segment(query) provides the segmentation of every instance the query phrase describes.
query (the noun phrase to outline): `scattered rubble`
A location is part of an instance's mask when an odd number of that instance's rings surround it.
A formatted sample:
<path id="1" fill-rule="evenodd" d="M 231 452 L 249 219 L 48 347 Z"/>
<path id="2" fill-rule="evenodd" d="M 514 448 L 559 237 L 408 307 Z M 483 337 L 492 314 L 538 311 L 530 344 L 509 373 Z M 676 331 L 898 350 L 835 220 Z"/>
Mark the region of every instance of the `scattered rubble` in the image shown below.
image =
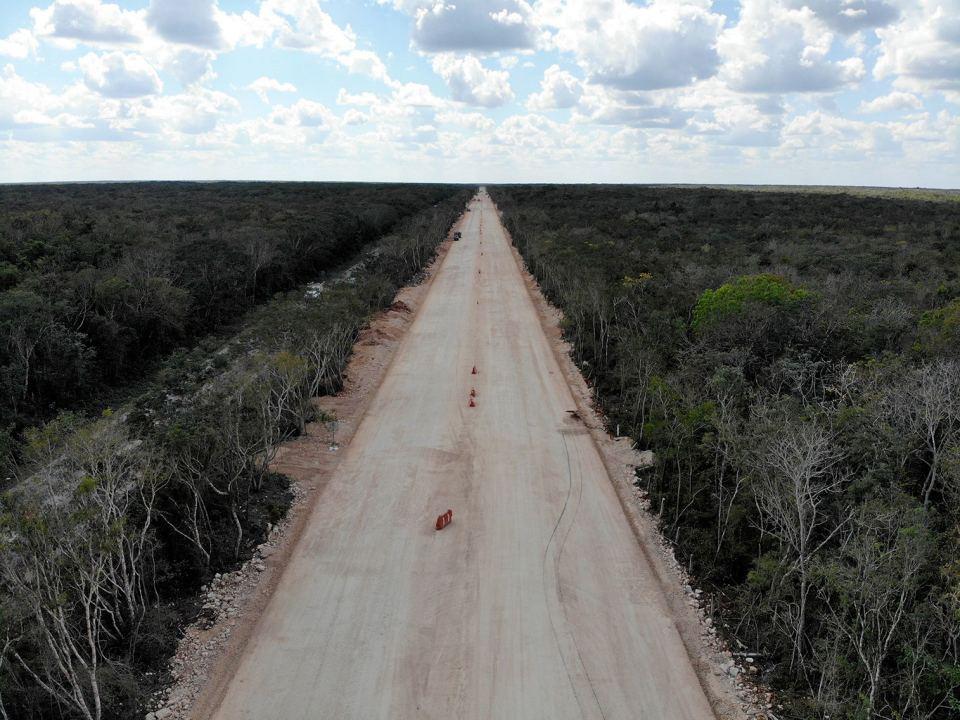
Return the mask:
<path id="1" fill-rule="evenodd" d="M 734 683 L 736 697 L 742 703 L 740 709 L 753 720 L 778 720 L 771 710 L 776 706 L 773 694 L 750 678 L 760 673 L 756 663 L 756 654 L 747 652 L 733 652 L 719 634 L 708 609 L 704 607 L 705 594 L 698 588 L 694 588 L 690 577 L 683 566 L 676 559 L 673 547 L 663 535 L 658 533 L 657 540 L 661 554 L 674 574 L 680 579 L 687 603 L 696 613 L 702 625 L 701 638 L 705 646 L 714 653 L 715 666 L 714 675 L 727 678 Z M 649 505 L 644 490 L 637 488 L 636 492 L 638 499 L 647 510 Z"/>
<path id="2" fill-rule="evenodd" d="M 287 513 L 279 525 L 270 529 L 267 540 L 257 548 L 252 558 L 234 572 L 217 575 L 203 591 L 202 609 L 194 623 L 186 630 L 168 667 L 173 682 L 171 686 L 155 694 L 149 705 L 152 709 L 144 720 L 186 720 L 197 707 L 202 708 L 215 664 L 232 651 L 231 644 L 241 628 L 255 622 L 258 594 L 282 568 L 284 550 L 295 541 L 298 523 L 322 488 L 330 466 L 302 465 L 297 449 L 299 445 L 328 437 L 323 431 L 308 429 L 308 434 L 295 439 L 282 447 L 272 467 L 290 478 L 293 500 Z M 409 285 L 401 290 L 392 306 L 381 313 L 360 333 L 345 374 L 345 387 L 338 395 L 322 397 L 316 401 L 323 411 L 340 419 L 342 443 L 348 442 L 370 397 L 378 385 L 391 358 L 429 287 L 427 280 L 440 264 L 436 261 Z M 328 280 L 307 289 L 307 296 L 319 296 Z M 350 279 L 358 264 L 337 275 L 335 279 Z M 438 249 L 438 259 L 444 257 L 450 241 Z M 373 249 L 370 256 L 375 257 L 379 250 Z"/>
<path id="3" fill-rule="evenodd" d="M 698 622 L 701 654 L 709 661 L 715 677 L 722 680 L 723 695 L 715 709 L 725 718 L 749 718 L 753 720 L 779 720 L 771 711 L 776 706 L 772 693 L 750 680 L 760 672 L 751 657 L 743 662 L 750 668 L 746 671 L 738 661 L 744 654 L 734 655 L 719 635 L 710 612 L 703 604 L 708 599 L 700 589 L 694 588 L 692 580 L 685 568 L 677 561 L 673 547 L 660 531 L 648 494 L 636 481 L 658 461 L 652 451 L 638 451 L 629 437 L 614 436 L 605 419 L 596 394 L 576 367 L 570 345 L 560 332 L 562 313 L 545 300 L 535 279 L 527 272 L 527 284 L 536 291 L 532 293 L 548 333 L 553 336 L 561 363 L 572 389 L 581 402 L 577 412 L 583 422 L 593 433 L 598 445 L 608 461 L 608 469 L 627 501 L 634 500 L 634 508 L 624 510 L 641 524 L 643 535 L 654 542 L 659 555 L 667 569 L 684 593 L 684 599 L 692 612 L 691 622 Z M 522 259 L 517 252 L 518 263 L 525 268 Z"/>
<path id="4" fill-rule="evenodd" d="M 292 480 L 290 488 L 293 495 L 291 510 L 280 524 L 269 529 L 267 540 L 257 548 L 252 557 L 234 572 L 214 575 L 210 583 L 202 588 L 203 604 L 195 622 L 187 628 L 168 667 L 174 682 L 171 686 L 157 693 L 149 704 L 155 709 L 145 716 L 145 720 L 182 720 L 188 717 L 193 703 L 203 687 L 213 663 L 229 640 L 234 629 L 244 614 L 247 601 L 253 594 L 253 589 L 264 579 L 263 575 L 275 569 L 266 562 L 277 550 L 287 533 L 294 508 L 304 504 L 306 494 L 299 484 Z"/>

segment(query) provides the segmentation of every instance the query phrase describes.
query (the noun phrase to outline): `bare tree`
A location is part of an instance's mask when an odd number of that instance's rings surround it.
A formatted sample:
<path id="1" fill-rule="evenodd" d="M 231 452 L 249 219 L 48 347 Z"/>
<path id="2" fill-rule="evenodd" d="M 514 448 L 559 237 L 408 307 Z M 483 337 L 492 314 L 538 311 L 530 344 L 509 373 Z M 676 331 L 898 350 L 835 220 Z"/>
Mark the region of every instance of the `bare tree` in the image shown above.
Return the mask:
<path id="1" fill-rule="evenodd" d="M 843 524 L 828 510 L 843 482 L 843 477 L 834 471 L 843 454 L 833 444 L 830 434 L 816 423 L 804 422 L 777 426 L 774 433 L 755 452 L 752 462 L 756 471 L 755 498 L 764 531 L 774 536 L 784 550 L 788 576 L 796 572 L 799 583 L 798 605 L 792 634 L 793 638 L 792 662 L 803 661 L 807 603 L 810 586 L 811 562 L 816 553 L 830 541 Z"/>
<path id="2" fill-rule="evenodd" d="M 9 656 L 47 693 L 88 720 L 99 720 L 102 714 L 101 683 L 105 643 L 133 642 L 144 612 L 151 599 L 152 568 L 148 560 L 151 550 L 150 530 L 158 481 L 150 469 L 150 459 L 130 442 L 119 421 L 109 418 L 74 432 L 60 448 L 53 461 L 18 486 L 6 499 L 6 533 L 0 559 L 0 578 L 25 612 L 29 631 L 41 653 L 24 657 L 16 643 L 8 644 Z"/>
<path id="3" fill-rule="evenodd" d="M 308 362 L 309 372 L 309 397 L 316 397 L 323 393 L 334 392 L 342 381 L 342 372 L 352 348 L 353 339 L 355 334 L 353 328 L 336 323 L 325 332 L 311 332 L 304 349 L 304 353 Z"/>
<path id="4" fill-rule="evenodd" d="M 717 516 L 716 525 L 716 539 L 714 559 L 720 554 L 729 525 L 731 514 L 737 499 L 745 484 L 746 479 L 743 470 L 743 452 L 742 448 L 743 426 L 737 407 L 737 400 L 734 389 L 738 380 L 742 381 L 742 376 L 731 377 L 729 373 L 725 373 L 714 382 L 715 411 L 714 416 L 714 432 L 707 435 L 704 439 L 714 448 L 714 492 Z"/>
<path id="5" fill-rule="evenodd" d="M 927 471 L 921 490 L 924 508 L 928 508 L 931 496 L 940 480 L 944 450 L 960 441 L 960 361 L 940 359 L 923 365 L 906 374 L 902 383 L 886 396 L 885 405 L 893 425 L 901 429 L 917 442 L 913 453 L 926 465 Z"/>
<path id="6" fill-rule="evenodd" d="M 832 624 L 848 641 L 866 676 L 866 717 L 873 717 L 881 689 L 884 666 L 890 656 L 896 635 L 906 618 L 918 590 L 918 580 L 929 546 L 930 539 L 924 512 L 918 508 L 910 508 L 899 502 L 876 501 L 862 506 L 845 532 L 840 554 L 824 565 L 820 593 L 828 609 Z"/>

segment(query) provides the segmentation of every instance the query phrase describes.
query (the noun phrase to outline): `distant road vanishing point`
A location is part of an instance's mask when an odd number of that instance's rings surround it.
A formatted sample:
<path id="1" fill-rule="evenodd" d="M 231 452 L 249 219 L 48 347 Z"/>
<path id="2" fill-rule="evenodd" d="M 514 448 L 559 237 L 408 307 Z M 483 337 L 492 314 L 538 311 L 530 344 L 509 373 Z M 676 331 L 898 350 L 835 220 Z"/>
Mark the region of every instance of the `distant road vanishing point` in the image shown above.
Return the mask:
<path id="1" fill-rule="evenodd" d="M 337 470 L 318 502 L 212 716 L 218 720 L 527 719 L 559 720 L 594 719 L 706 720 L 714 717 L 656 579 L 628 523 L 594 441 L 580 423 L 566 412 L 576 406 L 491 200 L 481 190 L 461 224 L 462 240 L 451 246 L 414 321 Z M 452 508 L 453 522 L 437 531 L 438 516 Z"/>

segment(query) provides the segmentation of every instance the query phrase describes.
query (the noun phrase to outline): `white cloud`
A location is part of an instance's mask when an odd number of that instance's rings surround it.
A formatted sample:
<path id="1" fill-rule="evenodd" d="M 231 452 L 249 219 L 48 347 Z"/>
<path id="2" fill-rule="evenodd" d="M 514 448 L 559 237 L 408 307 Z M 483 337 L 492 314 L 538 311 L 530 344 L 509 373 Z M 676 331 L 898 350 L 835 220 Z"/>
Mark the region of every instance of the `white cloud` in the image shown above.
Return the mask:
<path id="1" fill-rule="evenodd" d="M 252 90 L 265 103 L 269 102 L 268 92 L 294 93 L 297 92 L 297 87 L 288 82 L 282 82 L 273 78 L 262 76 L 248 85 L 247 89 Z"/>
<path id="2" fill-rule="evenodd" d="M 6 56 L 18 59 L 26 59 L 29 55 L 37 53 L 37 41 L 33 34 L 28 30 L 24 29 L 20 29 L 15 31 L 5 38 L 0 38 L 0 56 Z"/>
<path id="3" fill-rule="evenodd" d="M 533 47 L 535 40 L 532 8 L 526 0 L 457 0 L 449 2 L 442 0 L 377 0 L 380 5 L 387 4 L 414 17 L 413 41 L 422 51 L 431 52 L 470 51 L 484 53 Z"/>
<path id="4" fill-rule="evenodd" d="M 123 44 L 139 42 L 145 32 L 142 12 L 125 10 L 115 4 L 103 3 L 99 0 L 57 0 L 45 8 L 32 8 L 30 14 L 34 23 L 34 33 L 39 36 L 92 43 Z"/>
<path id="5" fill-rule="evenodd" d="M 292 106 L 275 108 L 270 117 L 270 121 L 279 125 L 309 128 L 316 130 L 329 130 L 335 122 L 335 115 L 323 104 L 305 99 L 299 99 Z"/>
<path id="6" fill-rule="evenodd" d="M 567 127 L 555 122 L 544 116 L 537 114 L 509 116 L 495 130 L 490 140 L 493 144 L 529 150 L 543 150 L 551 152 L 557 148 L 573 143 L 564 143 L 561 139 L 566 133 Z"/>
<path id="7" fill-rule="evenodd" d="M 303 51 L 331 57 L 351 52 L 356 47 L 356 39 L 352 29 L 339 27 L 329 15 L 321 9 L 318 0 L 264 0 L 260 8 L 260 17 L 274 28 L 276 45 L 283 48 Z"/>
<path id="8" fill-rule="evenodd" d="M 414 107 L 434 108 L 444 106 L 445 102 L 434 95 L 428 86 L 417 83 L 404 83 L 394 89 L 393 96 L 394 102 L 399 105 Z"/>
<path id="9" fill-rule="evenodd" d="M 886 26 L 898 18 L 899 11 L 895 5 L 882 0 L 788 0 L 788 7 L 795 9 L 809 8 L 816 16 L 834 31 L 847 35 L 853 34 L 864 30 Z"/>
<path id="10" fill-rule="evenodd" d="M 155 69 L 141 55 L 119 52 L 113 52 L 101 55 L 90 53 L 80 58 L 78 65 L 84 76 L 86 86 L 104 97 L 113 98 L 132 98 L 156 94 L 162 90 L 162 83 Z"/>
<path id="11" fill-rule="evenodd" d="M 519 25 L 523 25 L 525 21 L 525 17 L 518 12 L 508 10 L 504 8 L 496 12 L 490 12 L 489 15 L 494 22 L 507 27 Z"/>
<path id="12" fill-rule="evenodd" d="M 774 147 L 779 145 L 782 120 L 785 110 L 777 96 L 755 96 L 733 92 L 718 79 L 714 79 L 699 87 L 685 91 L 676 98 L 676 105 L 679 109 L 690 112 L 691 116 L 687 130 L 700 136 L 716 146 L 759 147 Z"/>
<path id="13" fill-rule="evenodd" d="M 357 48 L 357 36 L 350 27 L 341 27 L 322 9 L 318 0 L 263 0 L 257 17 L 245 12 L 240 23 L 235 16 L 223 16 L 221 21 L 225 28 L 225 35 L 243 44 L 261 44 L 272 38 L 275 45 L 283 49 L 303 51 L 336 61 L 350 73 L 364 75 L 386 83 L 391 82 L 386 66 L 375 51 Z"/>
<path id="14" fill-rule="evenodd" d="M 151 0 L 147 16 L 147 22 L 161 37 L 168 41 L 212 49 L 222 45 L 221 29 L 215 16 L 216 6 L 215 0 Z"/>
<path id="15" fill-rule="evenodd" d="M 367 50 L 360 50 L 356 49 L 337 57 L 338 62 L 346 68 L 350 73 L 364 75 L 385 82 L 390 82 L 389 75 L 386 66 L 375 52 Z"/>
<path id="16" fill-rule="evenodd" d="M 366 124 L 370 119 L 368 115 L 354 108 L 351 108 L 345 112 L 343 116 L 343 124 L 350 126 L 356 126 Z"/>
<path id="17" fill-rule="evenodd" d="M 537 7 L 539 22 L 552 30 L 547 45 L 572 53 L 591 81 L 622 89 L 645 90 L 685 86 L 715 74 L 719 61 L 715 47 L 717 36 L 723 26 L 724 16 L 711 12 L 709 0 L 653 0 L 643 7 L 623 0 L 599 0 L 587 3 L 576 0 L 543 0 Z"/>
<path id="18" fill-rule="evenodd" d="M 475 130 L 488 130 L 494 127 L 494 121 L 482 113 L 476 112 L 464 112 L 451 111 L 447 112 L 441 112 L 436 115 L 436 119 L 438 123 L 448 125 L 454 125 Z"/>
<path id="19" fill-rule="evenodd" d="M 173 53 L 163 64 L 164 70 L 171 73 L 185 86 L 214 79 L 216 76 L 212 69 L 212 64 L 216 54 L 208 50 L 198 50 L 191 48 L 182 48 Z"/>
<path id="20" fill-rule="evenodd" d="M 920 110 L 923 106 L 922 102 L 917 96 L 910 93 L 895 91 L 886 95 L 878 97 L 870 101 L 861 102 L 858 109 L 862 113 L 873 113 L 912 109 Z"/>
<path id="21" fill-rule="evenodd" d="M 432 68 L 446 83 L 454 100 L 473 105 L 488 107 L 500 106 L 512 100 L 514 95 L 509 83 L 509 73 L 505 71 L 490 70 L 484 67 L 478 59 L 471 55 L 460 57 L 450 53 L 445 53 L 433 57 Z"/>
<path id="22" fill-rule="evenodd" d="M 239 102 L 225 93 L 204 88 L 196 88 L 187 93 L 139 100 L 133 103 L 127 108 L 120 106 L 120 111 L 114 121 L 114 126 L 151 134 L 168 135 L 173 132 L 189 135 L 209 134 L 215 131 L 224 117 L 239 111 Z"/>
<path id="23" fill-rule="evenodd" d="M 344 105 L 370 106 L 378 102 L 379 98 L 375 93 L 365 92 L 354 94 L 348 92 L 345 88 L 341 88 L 338 93 L 337 104 Z"/>
<path id="24" fill-rule="evenodd" d="M 29 22 L 0 40 L 0 55 L 15 58 L 22 77 L 10 65 L 0 71 L 0 176 L 37 180 L 35 168 L 64 168 L 61 158 L 72 157 L 72 170 L 48 171 L 46 177 L 132 176 L 302 176 L 304 166 L 342 177 L 469 180 L 472 172 L 500 178 L 591 180 L 795 181 L 829 166 L 837 181 L 894 182 L 956 185 L 960 180 L 960 123 L 953 108 L 938 111 L 940 95 L 960 104 L 960 0 L 742 0 L 739 14 L 725 20 L 712 0 L 377 0 L 408 16 L 413 50 L 422 52 L 447 88 L 440 98 L 417 76 L 407 57 L 377 54 L 368 29 L 337 23 L 340 5 L 320 0 L 125 0 L 37 0 Z M 305 92 L 339 77 L 335 111 L 304 97 L 274 69 L 284 53 L 310 65 L 317 78 L 296 83 Z M 231 80 L 216 78 L 217 58 L 242 46 L 263 75 L 231 97 Z M 518 114 L 498 109 L 514 100 L 512 70 L 525 80 L 544 72 Z M 874 60 L 873 72 L 886 90 L 862 93 L 856 86 Z M 535 151 L 520 171 L 507 147 Z M 569 109 L 569 120 L 561 123 L 539 113 Z M 347 74 L 369 77 L 383 84 L 377 92 Z M 44 75 L 50 86 L 24 79 Z M 35 170 L 20 170 L 23 157 Z M 870 165 L 872 158 L 899 160 Z"/>
<path id="25" fill-rule="evenodd" d="M 528 97 L 527 108 L 534 110 L 544 110 L 569 108 L 575 106 L 579 101 L 583 93 L 581 82 L 569 72 L 561 70 L 558 65 L 553 65 L 546 70 L 540 85 L 541 91 Z"/>
<path id="26" fill-rule="evenodd" d="M 877 34 L 880 39 L 880 56 L 874 68 L 874 75 L 878 78 L 894 77 L 896 86 L 920 91 L 934 89 L 958 92 L 960 88 L 960 0 L 919 0 L 914 4 L 907 5 L 900 21 L 886 28 L 878 29 Z"/>
<path id="27" fill-rule="evenodd" d="M 857 82 L 865 76 L 865 67 L 861 58 L 853 56 L 838 60 L 831 59 L 830 54 L 834 46 L 834 36 L 809 8 L 791 9 L 778 0 L 743 0 L 739 22 L 722 33 L 718 46 L 724 61 L 722 76 L 732 89 L 744 92 L 771 93 L 806 92 L 827 92 Z"/>
<path id="28" fill-rule="evenodd" d="M 636 128 L 650 128 L 673 129 L 683 127 L 691 116 L 690 112 L 676 107 L 668 98 L 658 97 L 655 93 L 620 91 L 600 86 L 588 86 L 573 117 L 574 122 L 624 126 Z"/>
<path id="29" fill-rule="evenodd" d="M 48 119 L 49 114 L 58 108 L 59 102 L 52 92 L 44 85 L 30 82 L 18 75 L 12 64 L 6 64 L 0 72 L 0 129 L 9 129 L 18 125 L 53 122 Z"/>
<path id="30" fill-rule="evenodd" d="M 784 142 L 780 152 L 784 155 L 815 156 L 823 160 L 858 160 L 864 157 L 889 157 L 903 155 L 903 146 L 895 131 L 895 126 L 886 124 L 871 124 L 838 116 L 817 110 L 793 118 L 783 129 Z"/>

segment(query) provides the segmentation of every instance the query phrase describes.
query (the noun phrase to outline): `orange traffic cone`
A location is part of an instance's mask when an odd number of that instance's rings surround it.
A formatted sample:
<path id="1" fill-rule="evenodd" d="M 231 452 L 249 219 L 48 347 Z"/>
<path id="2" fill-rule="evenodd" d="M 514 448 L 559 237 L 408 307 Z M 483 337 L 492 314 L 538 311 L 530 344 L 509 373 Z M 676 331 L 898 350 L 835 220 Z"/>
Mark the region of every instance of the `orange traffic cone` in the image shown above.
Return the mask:
<path id="1" fill-rule="evenodd" d="M 468 406 L 472 408 L 475 407 L 476 407 L 476 405 L 473 398 L 470 398 Z"/>
<path id="2" fill-rule="evenodd" d="M 473 366 L 471 374 L 475 375 L 479 373 L 478 372 L 476 366 Z"/>

